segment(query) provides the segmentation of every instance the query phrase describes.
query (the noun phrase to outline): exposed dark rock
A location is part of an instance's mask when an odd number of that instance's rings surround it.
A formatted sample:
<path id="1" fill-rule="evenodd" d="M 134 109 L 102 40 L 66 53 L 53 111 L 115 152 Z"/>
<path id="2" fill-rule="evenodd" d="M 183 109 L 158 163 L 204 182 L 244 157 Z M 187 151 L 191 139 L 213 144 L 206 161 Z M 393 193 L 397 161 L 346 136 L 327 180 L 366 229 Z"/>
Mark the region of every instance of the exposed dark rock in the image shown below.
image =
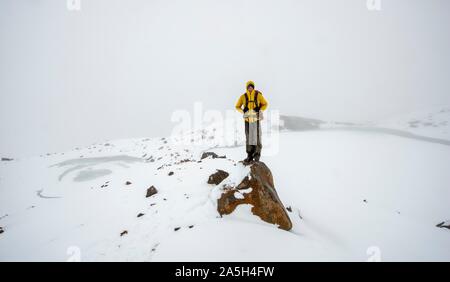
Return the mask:
<path id="1" fill-rule="evenodd" d="M 444 221 L 436 225 L 436 227 L 443 228 L 445 228 L 450 229 L 450 221 Z"/>
<path id="2" fill-rule="evenodd" d="M 204 152 L 201 157 L 201 160 L 206 158 L 211 157 L 214 159 L 219 158 L 226 158 L 226 156 L 218 156 L 216 153 L 212 152 Z"/>
<path id="3" fill-rule="evenodd" d="M 143 213 L 139 213 L 137 216 L 138 218 L 144 216 L 146 214 Z"/>
<path id="4" fill-rule="evenodd" d="M 153 186 L 151 186 L 151 187 L 147 189 L 146 196 L 146 198 L 150 197 L 158 192 L 156 188 Z"/>
<path id="5" fill-rule="evenodd" d="M 190 229 L 194 227 L 194 225 L 190 225 L 188 226 Z"/>
<path id="6" fill-rule="evenodd" d="M 289 216 L 284 207 L 275 190 L 272 175 L 270 170 L 263 162 L 255 162 L 250 167 L 250 172 L 249 176 L 246 176 L 238 186 L 234 188 L 225 190 L 222 195 L 218 200 L 218 211 L 220 215 L 232 213 L 239 204 L 249 204 L 253 206 L 251 210 L 254 215 L 256 215 L 266 222 L 278 225 L 280 229 L 289 230 L 293 227 L 289 217 Z M 234 197 L 236 192 L 240 194 L 239 198 Z"/>
<path id="7" fill-rule="evenodd" d="M 229 173 L 225 171 L 221 170 L 217 170 L 214 174 L 210 175 L 207 182 L 209 184 L 213 184 L 217 185 L 219 184 L 225 179 L 229 176 Z"/>
<path id="8" fill-rule="evenodd" d="M 168 173 L 168 176 L 172 176 L 174 173 L 175 172 L 171 171 Z"/>
<path id="9" fill-rule="evenodd" d="M 127 181 L 126 181 L 125 185 L 131 185 L 132 183 L 133 182 Z"/>
<path id="10" fill-rule="evenodd" d="M 291 206 L 288 206 L 286 209 L 290 212 L 292 212 L 292 210 Z"/>
<path id="11" fill-rule="evenodd" d="M 125 230 L 121 232 L 120 235 L 121 237 L 129 233 L 127 232 L 129 231 Z"/>
<path id="12" fill-rule="evenodd" d="M 2 157 L 1 160 L 2 161 L 12 161 L 15 159 L 11 158 Z"/>
<path id="13" fill-rule="evenodd" d="M 181 229 L 181 227 L 176 227 L 175 226 L 174 231 L 177 231 Z"/>
<path id="14" fill-rule="evenodd" d="M 1 226 L 0 229 L 0 234 L 4 233 L 4 230 Z"/>
<path id="15" fill-rule="evenodd" d="M 325 123 L 324 122 L 320 120 L 315 119 L 303 118 L 304 117 L 290 116 L 280 115 L 280 121 L 282 122 L 281 129 L 283 129 L 295 131 L 301 131 L 306 130 L 319 129 L 321 124 Z"/>

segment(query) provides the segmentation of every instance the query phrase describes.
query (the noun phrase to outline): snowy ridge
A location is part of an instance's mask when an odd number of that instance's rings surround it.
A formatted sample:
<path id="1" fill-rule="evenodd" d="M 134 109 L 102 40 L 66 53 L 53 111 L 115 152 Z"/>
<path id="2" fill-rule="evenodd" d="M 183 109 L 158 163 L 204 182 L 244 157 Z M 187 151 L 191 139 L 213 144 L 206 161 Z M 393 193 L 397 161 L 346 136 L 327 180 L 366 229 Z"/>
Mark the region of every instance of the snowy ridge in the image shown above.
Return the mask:
<path id="1" fill-rule="evenodd" d="M 450 106 L 445 107 L 437 107 L 403 115 L 393 117 L 377 123 L 378 126 L 383 127 L 405 130 L 409 132 L 430 137 L 439 138 L 450 140 Z"/>

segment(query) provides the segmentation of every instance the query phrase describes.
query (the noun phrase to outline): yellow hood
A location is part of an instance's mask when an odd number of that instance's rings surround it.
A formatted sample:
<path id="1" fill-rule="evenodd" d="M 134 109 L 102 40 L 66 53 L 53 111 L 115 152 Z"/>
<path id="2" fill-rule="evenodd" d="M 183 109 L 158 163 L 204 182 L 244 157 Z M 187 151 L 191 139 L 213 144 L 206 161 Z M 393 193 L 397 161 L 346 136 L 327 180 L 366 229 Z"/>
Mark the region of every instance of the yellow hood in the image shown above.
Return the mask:
<path id="1" fill-rule="evenodd" d="M 246 86 L 246 90 L 247 90 L 249 85 L 253 85 L 253 88 L 255 88 L 255 83 L 254 82 L 250 80 L 251 81 L 247 81 Z"/>

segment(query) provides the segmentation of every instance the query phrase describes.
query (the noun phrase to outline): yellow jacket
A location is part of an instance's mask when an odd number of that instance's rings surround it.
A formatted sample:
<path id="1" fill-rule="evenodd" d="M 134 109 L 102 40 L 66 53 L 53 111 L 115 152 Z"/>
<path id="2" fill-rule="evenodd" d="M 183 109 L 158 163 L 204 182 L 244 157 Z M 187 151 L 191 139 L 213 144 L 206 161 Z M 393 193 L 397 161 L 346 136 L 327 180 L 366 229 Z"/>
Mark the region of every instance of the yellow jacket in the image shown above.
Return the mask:
<path id="1" fill-rule="evenodd" d="M 248 91 L 240 96 L 235 106 L 236 110 L 240 112 L 240 113 L 244 113 L 244 111 L 246 100 L 246 95 L 249 97 L 247 106 L 249 111 L 249 112 L 253 112 L 256 106 L 259 105 L 260 109 L 260 111 L 264 111 L 268 106 L 268 102 L 266 100 L 263 96 L 261 92 L 257 91 L 259 92 L 257 96 L 257 103 L 254 102 L 255 95 L 257 90 L 253 90 L 251 93 Z M 260 118 L 253 118 L 245 117 L 245 121 L 252 122 L 256 121 Z"/>

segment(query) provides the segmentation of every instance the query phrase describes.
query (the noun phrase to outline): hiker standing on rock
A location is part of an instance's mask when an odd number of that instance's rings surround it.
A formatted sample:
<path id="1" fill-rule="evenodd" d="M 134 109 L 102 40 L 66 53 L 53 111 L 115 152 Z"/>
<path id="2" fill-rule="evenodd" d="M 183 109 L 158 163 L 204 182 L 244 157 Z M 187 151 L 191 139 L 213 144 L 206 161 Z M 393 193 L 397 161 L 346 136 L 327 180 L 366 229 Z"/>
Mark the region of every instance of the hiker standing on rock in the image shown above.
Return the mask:
<path id="1" fill-rule="evenodd" d="M 260 122 L 263 118 L 263 111 L 267 108 L 268 104 L 261 92 L 255 89 L 255 85 L 253 81 L 247 81 L 246 86 L 247 92 L 241 95 L 235 106 L 238 111 L 243 114 L 245 124 L 246 146 L 247 158 L 243 161 L 246 165 L 254 161 L 259 161 L 261 154 L 262 145 L 261 142 L 261 129 Z"/>

